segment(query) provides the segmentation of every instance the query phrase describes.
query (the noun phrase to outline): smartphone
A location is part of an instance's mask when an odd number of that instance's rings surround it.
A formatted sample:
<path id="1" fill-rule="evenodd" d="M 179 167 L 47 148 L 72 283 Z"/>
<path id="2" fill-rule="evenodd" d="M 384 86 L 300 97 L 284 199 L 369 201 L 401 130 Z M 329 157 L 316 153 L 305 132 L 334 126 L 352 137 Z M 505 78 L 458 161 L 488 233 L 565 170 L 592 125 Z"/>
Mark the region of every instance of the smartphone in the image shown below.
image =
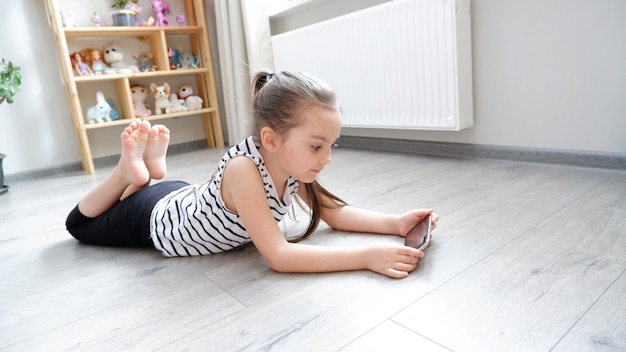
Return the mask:
<path id="1" fill-rule="evenodd" d="M 406 236 L 405 241 L 405 245 L 416 248 L 421 250 L 425 249 L 428 245 L 430 241 L 431 233 L 431 216 L 430 214 L 423 219 L 414 227 L 410 230 Z"/>

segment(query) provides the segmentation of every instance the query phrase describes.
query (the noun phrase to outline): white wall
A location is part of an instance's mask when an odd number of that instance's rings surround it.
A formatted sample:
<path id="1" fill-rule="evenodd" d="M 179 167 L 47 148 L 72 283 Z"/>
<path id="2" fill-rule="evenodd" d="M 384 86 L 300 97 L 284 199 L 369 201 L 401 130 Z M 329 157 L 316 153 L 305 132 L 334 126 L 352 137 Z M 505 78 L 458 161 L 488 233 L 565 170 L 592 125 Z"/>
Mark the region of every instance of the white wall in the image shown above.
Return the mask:
<path id="1" fill-rule="evenodd" d="M 626 1 L 622 0 L 472 0 L 473 64 L 475 127 L 459 132 L 408 131 L 343 128 L 342 135 L 463 143 L 487 145 L 618 153 L 626 153 L 626 11 Z M 297 23 L 311 23 L 345 13 L 347 8 L 360 6 L 361 0 L 316 0 L 277 16 L 272 22 L 272 31 L 280 32 L 297 27 Z M 386 0 L 368 0 L 368 5 Z"/>
<path id="2" fill-rule="evenodd" d="M 626 153 L 626 19 L 626 0 L 473 0 L 473 10 L 475 127 L 459 132 L 345 130 L 344 134 L 491 145 L 617 153 Z M 78 163 L 80 159 L 56 56 L 52 33 L 49 28 L 43 0 L 0 0 L 0 55 L 21 64 L 24 77 L 23 87 L 14 104 L 0 106 L 0 152 L 9 155 L 4 161 L 5 175 L 16 174 Z M 119 154 L 118 129 L 110 128 L 95 136 L 101 146 L 93 152 L 98 156 Z M 176 144 L 199 139 L 194 129 L 181 125 L 173 140 Z M 335 0 L 337 5 L 360 0 Z"/>
<path id="3" fill-rule="evenodd" d="M 55 48 L 54 38 L 48 23 L 48 17 L 44 0 L 0 0 L 0 56 L 10 60 L 22 68 L 23 83 L 20 91 L 11 105 L 5 103 L 0 106 L 0 153 L 8 155 L 3 163 L 5 175 L 26 173 L 77 164 L 81 161 Z M 94 158 L 116 155 L 120 152 L 119 135 L 125 126 L 117 126 L 88 131 Z M 199 116 L 185 119 L 168 119 L 163 121 L 172 129 L 172 144 L 185 143 L 204 139 L 202 120 Z M 61 4 L 68 8 L 76 8 L 78 15 L 77 22 L 88 24 L 95 8 L 105 21 L 113 0 L 101 0 L 91 3 L 80 0 L 61 0 Z M 149 17 L 151 11 L 149 0 L 139 0 Z"/>

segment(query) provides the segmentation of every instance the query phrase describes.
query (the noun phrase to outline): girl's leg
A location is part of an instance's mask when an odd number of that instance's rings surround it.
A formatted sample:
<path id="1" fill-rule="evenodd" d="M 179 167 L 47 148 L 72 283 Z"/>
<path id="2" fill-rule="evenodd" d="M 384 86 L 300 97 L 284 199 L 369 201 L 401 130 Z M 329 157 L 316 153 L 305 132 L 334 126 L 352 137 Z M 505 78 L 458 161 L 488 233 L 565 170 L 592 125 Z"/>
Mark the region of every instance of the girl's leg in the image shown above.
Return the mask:
<path id="1" fill-rule="evenodd" d="M 90 218 L 85 216 L 75 207 L 68 216 L 66 222 L 66 227 L 69 233 L 82 243 L 107 246 L 155 246 L 150 236 L 150 220 L 153 207 L 166 195 L 188 185 L 185 181 L 165 181 L 142 189 L 118 203 L 97 218 Z"/>
<path id="2" fill-rule="evenodd" d="M 148 184 L 150 180 L 150 175 L 143 159 L 145 148 L 148 143 L 151 127 L 149 121 L 134 121 L 127 126 L 121 136 L 121 140 L 122 150 L 120 160 L 112 172 L 97 186 L 91 191 L 79 202 L 78 207 L 79 211 L 85 216 L 90 218 L 94 218 L 100 215 L 109 209 L 120 200 L 123 194 L 129 196 L 125 192 L 129 186 L 133 186 L 134 191 Z"/>
<path id="3" fill-rule="evenodd" d="M 122 200 L 149 184 L 151 179 L 162 179 L 166 174 L 166 155 L 169 142 L 169 131 L 164 125 L 154 125 L 149 131 L 142 157 L 143 164 L 149 175 L 147 184 L 130 184 L 121 195 L 120 198 Z"/>

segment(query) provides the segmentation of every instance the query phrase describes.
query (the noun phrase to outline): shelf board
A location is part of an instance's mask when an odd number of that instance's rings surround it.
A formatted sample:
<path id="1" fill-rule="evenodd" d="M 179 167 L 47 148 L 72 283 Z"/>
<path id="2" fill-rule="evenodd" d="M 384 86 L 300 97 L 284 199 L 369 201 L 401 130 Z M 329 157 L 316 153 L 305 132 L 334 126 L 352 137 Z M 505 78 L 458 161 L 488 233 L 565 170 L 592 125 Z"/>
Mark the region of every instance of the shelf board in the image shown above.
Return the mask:
<path id="1" fill-rule="evenodd" d="M 204 73 L 210 70 L 207 68 L 200 68 L 196 69 L 184 69 L 161 71 L 156 71 L 142 72 L 123 74 L 105 74 L 97 75 L 79 76 L 75 76 L 74 79 L 77 83 L 91 82 L 104 81 L 110 81 L 123 78 L 137 79 L 142 78 L 148 78 L 168 76 L 182 75 L 191 74 L 199 74 Z"/>
<path id="2" fill-rule="evenodd" d="M 145 26 L 108 26 L 106 27 L 88 27 L 64 28 L 63 32 L 67 38 L 100 37 L 118 36 L 135 37 L 145 37 L 162 31 L 167 35 L 180 35 L 193 34 L 202 31 L 202 26 L 169 26 L 165 27 Z"/>
<path id="3" fill-rule="evenodd" d="M 216 108 L 206 108 L 202 109 L 168 114 L 153 115 L 146 117 L 142 118 L 128 119 L 121 119 L 109 122 L 90 124 L 84 124 L 86 130 L 123 125 L 127 125 L 131 122 L 135 120 L 142 120 L 153 121 L 171 118 L 182 117 L 202 114 L 216 111 Z"/>

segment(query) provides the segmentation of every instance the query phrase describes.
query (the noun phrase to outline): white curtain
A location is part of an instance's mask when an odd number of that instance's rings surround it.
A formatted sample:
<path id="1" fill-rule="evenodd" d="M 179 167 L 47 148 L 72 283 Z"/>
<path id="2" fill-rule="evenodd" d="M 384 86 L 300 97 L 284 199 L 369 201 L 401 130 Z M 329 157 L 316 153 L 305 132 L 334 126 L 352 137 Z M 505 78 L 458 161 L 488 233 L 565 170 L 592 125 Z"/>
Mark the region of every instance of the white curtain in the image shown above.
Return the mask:
<path id="1" fill-rule="evenodd" d="M 222 86 L 224 102 L 224 111 L 228 134 L 228 143 L 232 145 L 239 142 L 249 135 L 251 128 L 251 94 L 250 85 L 252 76 L 259 70 L 273 70 L 274 65 L 271 45 L 269 20 L 267 14 L 266 1 L 252 0 L 215 0 L 215 11 Z"/>

